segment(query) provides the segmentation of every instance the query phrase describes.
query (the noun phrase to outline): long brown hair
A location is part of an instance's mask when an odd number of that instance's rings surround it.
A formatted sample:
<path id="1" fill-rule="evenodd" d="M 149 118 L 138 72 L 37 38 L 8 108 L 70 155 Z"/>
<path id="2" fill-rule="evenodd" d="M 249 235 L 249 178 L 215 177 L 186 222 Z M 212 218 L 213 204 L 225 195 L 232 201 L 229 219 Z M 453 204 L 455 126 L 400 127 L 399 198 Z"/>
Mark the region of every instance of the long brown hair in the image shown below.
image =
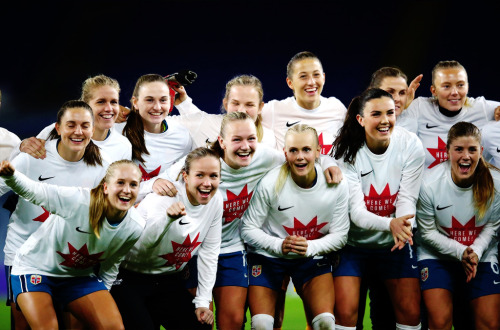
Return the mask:
<path id="1" fill-rule="evenodd" d="M 89 112 L 92 119 L 92 125 L 94 125 L 94 117 L 92 109 L 86 102 L 79 100 L 71 100 L 64 103 L 57 113 L 57 122 L 60 126 L 62 118 L 66 112 L 71 109 L 82 108 Z M 91 139 L 85 149 L 83 160 L 87 165 L 91 166 L 95 166 L 97 165 L 102 166 L 102 159 L 99 148 Z M 55 127 L 54 127 L 48 136 L 47 140 L 60 139 L 60 136 Z"/>
<path id="2" fill-rule="evenodd" d="M 131 104 L 131 110 L 122 134 L 128 138 L 132 145 L 132 159 L 144 163 L 143 154 L 149 155 L 150 154 L 146 146 L 144 135 L 144 127 L 142 119 L 137 108 L 134 107 L 133 98 L 139 98 L 139 89 L 145 84 L 155 82 L 162 82 L 169 88 L 165 80 L 161 75 L 155 74 L 147 74 L 140 77 L 137 81 L 132 95 Z"/>
<path id="3" fill-rule="evenodd" d="M 499 171 L 499 169 L 485 161 L 482 155 L 479 159 L 473 178 L 473 189 L 474 208 L 478 211 L 480 219 L 484 216 L 492 202 L 495 194 L 495 188 L 493 179 L 490 170 L 494 170 Z M 458 122 L 451 127 L 448 133 L 447 142 L 447 151 L 449 152 L 451 144 L 458 138 L 463 137 L 473 137 L 481 146 L 481 132 L 474 124 L 467 122 Z"/>
<path id="4" fill-rule="evenodd" d="M 106 210 L 110 207 L 108 199 L 104 193 L 104 182 L 109 183 L 115 172 L 117 168 L 128 165 L 132 166 L 136 169 L 139 174 L 138 182 L 140 182 L 142 178 L 141 172 L 138 166 L 133 162 L 129 160 L 123 159 L 124 160 L 115 161 L 108 167 L 105 175 L 97 186 L 90 191 L 89 218 L 89 222 L 93 231 L 98 238 L 100 238 L 100 231 L 105 220 Z"/>

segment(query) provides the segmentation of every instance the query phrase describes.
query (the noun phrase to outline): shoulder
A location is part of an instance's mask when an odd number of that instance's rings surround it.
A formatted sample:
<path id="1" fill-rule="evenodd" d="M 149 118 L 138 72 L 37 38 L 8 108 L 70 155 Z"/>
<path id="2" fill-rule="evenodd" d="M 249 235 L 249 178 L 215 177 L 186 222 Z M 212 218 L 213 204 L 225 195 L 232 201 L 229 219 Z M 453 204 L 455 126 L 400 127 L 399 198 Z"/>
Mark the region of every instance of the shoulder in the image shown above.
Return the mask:
<path id="1" fill-rule="evenodd" d="M 9 144 L 16 145 L 20 143 L 21 141 L 19 137 L 15 134 L 11 132 L 4 128 L 1 128 L 0 126 L 0 137 L 2 141 L 2 143 L 8 142 Z"/>
<path id="2" fill-rule="evenodd" d="M 322 103 L 323 103 L 330 107 L 335 107 L 333 108 L 339 109 L 346 110 L 346 108 L 344 104 L 338 99 L 337 98 L 332 96 L 330 97 L 325 97 L 321 96 L 320 98 Z"/>
<path id="3" fill-rule="evenodd" d="M 133 206 L 129 211 L 127 215 L 131 222 L 136 224 L 138 228 L 142 229 L 141 230 L 145 227 L 146 223 L 145 219 L 139 213 Z"/>
<path id="4" fill-rule="evenodd" d="M 446 180 L 447 175 L 451 175 L 451 170 L 448 161 L 439 164 L 432 168 L 425 171 L 422 178 L 422 188 L 429 188 L 437 185 L 441 185 L 444 180 Z"/>

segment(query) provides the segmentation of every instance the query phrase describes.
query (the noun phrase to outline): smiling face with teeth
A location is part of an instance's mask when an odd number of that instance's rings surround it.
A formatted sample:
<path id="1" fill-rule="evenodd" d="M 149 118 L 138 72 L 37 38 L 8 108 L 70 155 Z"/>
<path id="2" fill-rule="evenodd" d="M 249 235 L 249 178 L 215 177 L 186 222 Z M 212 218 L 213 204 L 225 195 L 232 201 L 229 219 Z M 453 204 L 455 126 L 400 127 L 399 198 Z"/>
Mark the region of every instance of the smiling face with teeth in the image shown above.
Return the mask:
<path id="1" fill-rule="evenodd" d="M 467 99 L 467 94 L 469 88 L 467 74 L 463 68 L 455 67 L 451 68 L 443 68 L 436 71 L 433 75 L 433 82 L 430 89 L 433 96 L 436 97 L 440 106 L 450 111 L 458 111 L 463 107 Z"/>
<path id="2" fill-rule="evenodd" d="M 132 101 L 134 108 L 138 110 L 143 122 L 145 130 L 151 133 L 162 133 L 162 123 L 168 114 L 169 113 L 170 105 L 169 88 L 165 82 L 155 81 L 153 82 L 145 83 L 140 86 L 137 97 L 133 96 Z"/>
<path id="3" fill-rule="evenodd" d="M 61 141 L 57 147 L 58 152 L 62 158 L 68 161 L 79 161 L 85 153 L 85 149 L 89 143 L 92 137 L 94 131 L 93 118 L 92 114 L 89 109 L 81 108 L 66 108 L 59 121 L 55 124 L 56 132 L 60 135 Z"/>
<path id="4" fill-rule="evenodd" d="M 185 183 L 187 196 L 190 203 L 195 206 L 208 204 L 209 202 L 216 192 L 220 182 L 220 160 L 211 156 L 204 157 L 193 160 L 190 165 L 189 172 L 183 172 L 183 178 Z"/>
<path id="5" fill-rule="evenodd" d="M 297 132 L 291 132 L 286 134 L 284 151 L 290 170 L 291 177 L 300 187 L 305 188 L 311 187 L 316 177 L 315 162 L 319 157 L 320 153 L 320 147 L 318 143 L 317 136 L 314 136 L 314 131 L 308 130 L 309 131 Z"/>
<path id="6" fill-rule="evenodd" d="M 127 212 L 134 204 L 138 196 L 141 178 L 141 174 L 138 168 L 132 164 L 122 164 L 115 168 L 111 176 L 103 184 L 103 192 L 107 199 L 106 218 L 113 222 L 123 219 Z"/>
<path id="7" fill-rule="evenodd" d="M 94 140 L 103 141 L 106 137 L 109 129 L 113 127 L 119 111 L 119 100 L 118 102 L 119 95 L 117 90 L 113 87 L 106 85 L 94 88 L 91 92 L 91 99 L 87 102 L 91 107 L 93 111 L 95 120 L 95 131 L 93 137 Z"/>
<path id="8" fill-rule="evenodd" d="M 474 175 L 479 161 L 482 155 L 483 148 L 477 138 L 473 136 L 461 136 L 452 140 L 447 150 L 449 161 L 451 165 L 451 175 L 454 182 L 457 186 L 464 188 L 470 187 L 473 183 L 474 179 Z"/>
<path id="9" fill-rule="evenodd" d="M 372 99 L 366 102 L 363 111 L 363 115 L 358 114 L 356 117 L 360 125 L 364 127 L 365 133 L 366 145 L 373 153 L 378 154 L 384 153 L 390 143 L 390 139 L 396 120 L 394 101 L 389 97 L 381 97 L 379 98 Z"/>
<path id="10" fill-rule="evenodd" d="M 249 119 L 242 120 L 229 121 L 224 130 L 224 136 L 218 136 L 219 143 L 224 153 L 224 162 L 233 169 L 238 169 L 250 165 L 257 146 L 257 135 L 255 123 L 253 122 L 251 118 L 247 117 Z"/>
<path id="11" fill-rule="evenodd" d="M 305 58 L 294 63 L 292 67 L 293 69 L 290 77 L 286 77 L 287 84 L 293 91 L 298 105 L 305 109 L 311 110 L 317 108 L 320 104 L 320 97 L 325 81 L 325 75 L 320 61 L 316 58 Z"/>

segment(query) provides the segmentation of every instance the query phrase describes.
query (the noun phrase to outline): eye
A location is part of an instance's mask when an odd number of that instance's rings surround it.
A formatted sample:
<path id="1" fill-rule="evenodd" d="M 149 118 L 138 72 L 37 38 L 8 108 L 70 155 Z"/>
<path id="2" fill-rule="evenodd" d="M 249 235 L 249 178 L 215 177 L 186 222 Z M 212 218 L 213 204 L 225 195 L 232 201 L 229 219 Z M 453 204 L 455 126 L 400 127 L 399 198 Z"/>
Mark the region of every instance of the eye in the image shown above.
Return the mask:
<path id="1" fill-rule="evenodd" d="M 202 178 L 203 176 L 203 174 L 199 173 L 195 175 L 197 176 L 195 177 Z"/>
<path id="2" fill-rule="evenodd" d="M 112 102 L 111 100 L 111 104 L 118 104 L 118 101 L 117 100 L 113 100 Z"/>
<path id="3" fill-rule="evenodd" d="M 298 78 L 302 79 L 306 78 L 306 75 L 302 75 L 304 74 L 298 76 L 300 77 Z"/>
<path id="4" fill-rule="evenodd" d="M 310 152 L 311 150 L 311 148 L 307 147 L 306 146 L 303 150 L 306 152 Z"/>
<path id="5" fill-rule="evenodd" d="M 212 174 L 211 177 L 212 178 L 216 179 L 217 178 L 220 176 L 217 174 Z"/>
<path id="6" fill-rule="evenodd" d="M 404 91 L 400 91 L 399 94 L 399 95 L 403 96 L 406 95 L 406 91 L 402 90 Z"/>
<path id="7" fill-rule="evenodd" d="M 132 187 L 137 187 L 138 185 L 138 183 L 134 182 L 132 183 L 131 184 Z"/>

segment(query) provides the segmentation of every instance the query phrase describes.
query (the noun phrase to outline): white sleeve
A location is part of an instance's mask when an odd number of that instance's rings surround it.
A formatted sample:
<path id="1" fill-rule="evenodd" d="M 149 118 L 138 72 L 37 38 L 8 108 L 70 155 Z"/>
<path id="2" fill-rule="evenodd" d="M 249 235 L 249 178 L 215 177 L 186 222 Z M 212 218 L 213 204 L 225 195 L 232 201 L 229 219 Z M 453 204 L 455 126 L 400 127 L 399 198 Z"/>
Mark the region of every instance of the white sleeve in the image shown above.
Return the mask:
<path id="1" fill-rule="evenodd" d="M 28 178 L 19 171 L 15 171 L 14 176 L 3 177 L 5 181 L 15 193 L 32 203 L 43 207 L 49 212 L 58 215 L 64 219 L 70 219 L 73 213 L 78 210 L 82 203 L 85 203 L 89 194 L 88 190 L 80 187 L 66 187 L 36 182 Z"/>
<path id="2" fill-rule="evenodd" d="M 361 182 L 353 165 L 344 162 L 344 166 L 342 167 L 343 173 L 347 179 L 349 184 L 349 209 L 351 221 L 361 228 L 369 230 L 386 231 L 390 231 L 390 224 L 391 218 L 380 216 L 367 210 L 361 186 Z"/>
<path id="3" fill-rule="evenodd" d="M 202 112 L 201 111 L 198 107 L 193 104 L 192 99 L 192 98 L 188 96 L 186 100 L 175 106 L 179 112 L 180 116 L 185 115 Z"/>
<path id="4" fill-rule="evenodd" d="M 120 238 L 120 242 L 116 242 L 116 244 L 121 244 L 120 249 L 112 256 L 104 261 L 101 265 L 99 272 L 99 277 L 102 279 L 108 290 L 110 290 L 118 274 L 119 270 L 119 265 L 123 260 L 125 256 L 139 239 L 140 235 L 134 234 L 126 238 L 127 239 Z"/>
<path id="5" fill-rule="evenodd" d="M 403 112 L 398 116 L 396 121 L 396 125 L 402 127 L 411 132 L 417 134 L 418 132 L 418 125 L 414 123 L 417 122 L 419 117 L 418 110 L 418 104 L 421 102 L 416 98 L 410 105 L 407 109 L 403 110 Z"/>
<path id="6" fill-rule="evenodd" d="M 50 133 L 55 126 L 55 123 L 53 123 L 44 128 L 36 137 L 38 139 L 47 140 Z M 17 146 L 13 148 L 12 152 L 9 158 L 11 160 L 12 160 L 21 153 L 20 148 L 22 143 L 22 139 Z"/>
<path id="7" fill-rule="evenodd" d="M 329 168 L 332 167 L 338 167 L 338 164 L 334 158 L 328 155 L 320 155 L 320 158 L 319 158 L 322 170 L 325 171 Z"/>
<path id="8" fill-rule="evenodd" d="M 396 202 L 396 212 L 395 216 L 398 217 L 416 213 L 416 205 L 422 180 L 425 158 L 425 153 L 421 141 L 415 137 L 413 145 L 408 146 L 405 149 L 406 156 L 404 160 L 404 166 L 402 172 L 398 194 Z M 416 222 L 415 217 L 410 220 L 414 228 Z"/>
<path id="9" fill-rule="evenodd" d="M 492 239 L 496 234 L 500 226 L 500 201 L 498 197 L 494 201 L 495 204 L 491 206 L 493 210 L 490 218 L 474 241 L 470 246 L 478 256 L 478 259 L 481 260 L 484 251 L 488 249 Z"/>
<path id="10" fill-rule="evenodd" d="M 350 223 L 348 212 L 349 189 L 346 181 L 343 181 L 334 188 L 325 188 L 328 189 L 338 189 L 338 199 L 333 203 L 332 211 L 333 217 L 330 226 L 328 234 L 318 239 L 312 240 L 308 240 L 308 246 L 306 254 L 309 257 L 317 255 L 325 254 L 330 252 L 339 250 L 346 244 Z"/>
<path id="11" fill-rule="evenodd" d="M 170 203 L 168 198 L 163 197 L 161 198 L 147 198 L 142 201 L 136 209 L 139 213 L 146 221 L 146 225 L 140 238 L 139 239 L 139 244 L 147 248 L 154 248 L 162 241 L 172 223 L 177 220 L 168 217 L 166 211 Z"/>
<path id="12" fill-rule="evenodd" d="M 278 102 L 274 100 L 269 102 L 265 103 L 261 113 L 262 121 L 262 125 L 270 129 L 274 132 L 274 103 L 272 102 Z"/>
<path id="13" fill-rule="evenodd" d="M 420 192 L 417 208 L 417 215 L 418 229 L 421 237 L 426 244 L 442 254 L 451 256 L 461 261 L 463 253 L 467 246 L 458 242 L 458 241 L 452 239 L 439 232 L 436 225 L 434 207 L 433 203 L 426 190 L 426 186 L 422 185 Z"/>
<path id="14" fill-rule="evenodd" d="M 195 308 L 204 307 L 208 308 L 211 300 L 212 300 L 212 292 L 215 282 L 217 273 L 218 261 L 218 257 L 220 252 L 221 238 L 222 217 L 223 207 L 221 198 L 220 204 L 217 210 L 217 214 L 214 218 L 205 238 L 202 243 L 198 252 L 198 258 L 197 262 L 198 270 L 198 285 L 195 298 L 193 300 Z"/>
<path id="15" fill-rule="evenodd" d="M 250 201 L 249 205 L 242 218 L 243 224 L 241 230 L 241 235 L 245 242 L 252 246 L 266 250 L 274 254 L 282 255 L 282 244 L 284 239 L 267 234 L 262 229 L 264 223 L 268 217 L 272 198 L 270 194 L 274 193 L 271 186 L 271 192 L 269 192 L 262 183 L 266 181 L 261 180 L 258 185 L 254 195 Z"/>

